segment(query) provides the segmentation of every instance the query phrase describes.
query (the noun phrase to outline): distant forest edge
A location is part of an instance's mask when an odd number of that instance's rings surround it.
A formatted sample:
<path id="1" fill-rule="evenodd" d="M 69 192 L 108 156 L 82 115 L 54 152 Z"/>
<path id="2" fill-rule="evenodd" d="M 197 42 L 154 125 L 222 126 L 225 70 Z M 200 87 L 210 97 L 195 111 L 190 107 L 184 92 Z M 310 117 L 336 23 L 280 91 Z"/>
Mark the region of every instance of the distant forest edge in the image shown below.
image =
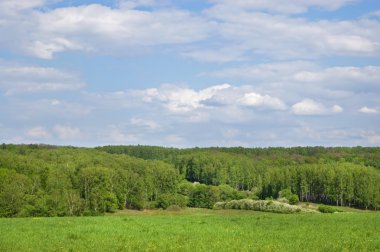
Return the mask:
<path id="1" fill-rule="evenodd" d="M 380 147 L 339 147 L 247 148 L 238 147 L 230 148 L 198 148 L 182 149 L 151 146 L 107 146 L 92 148 L 64 147 L 45 145 L 24 145 L 2 144 L 0 148 L 0 216 L 6 217 L 23 216 L 47 216 L 92 215 L 123 209 L 166 208 L 173 205 L 195 207 L 212 208 L 215 203 L 244 199 L 278 199 L 285 192 L 296 197 L 301 201 L 378 210 L 380 206 Z"/>

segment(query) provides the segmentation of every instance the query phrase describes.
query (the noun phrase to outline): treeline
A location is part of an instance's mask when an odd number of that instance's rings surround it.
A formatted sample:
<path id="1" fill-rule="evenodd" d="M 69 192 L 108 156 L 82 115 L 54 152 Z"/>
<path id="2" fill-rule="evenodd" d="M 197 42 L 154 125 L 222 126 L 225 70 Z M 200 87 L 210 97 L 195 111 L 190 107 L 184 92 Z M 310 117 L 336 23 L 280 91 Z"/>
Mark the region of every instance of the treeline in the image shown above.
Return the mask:
<path id="1" fill-rule="evenodd" d="M 110 146 L 96 147 L 96 149 L 115 154 L 126 154 L 130 156 L 146 159 L 151 159 L 171 161 L 180 155 L 199 153 L 226 153 L 243 155 L 250 158 L 258 160 L 266 160 L 271 163 L 281 165 L 297 163 L 317 163 L 322 160 L 337 161 L 344 161 L 357 164 L 362 164 L 380 169 L 380 147 L 322 147 L 318 146 L 314 147 L 279 147 L 257 148 L 229 147 L 191 148 L 187 149 L 167 148 L 156 146 L 150 146 L 138 145 L 136 146 Z"/>
<path id="2" fill-rule="evenodd" d="M 202 183 L 214 185 L 227 184 L 238 190 L 250 191 L 262 199 L 270 197 L 275 198 L 279 197 L 279 192 L 284 189 L 289 189 L 298 196 L 301 201 L 305 201 L 344 206 L 353 206 L 363 208 L 379 209 L 380 205 L 380 175 L 379 170 L 362 164 L 350 163 L 346 161 L 342 161 L 320 160 L 315 163 L 292 163 L 287 162 L 281 165 L 270 160 L 263 159 L 257 160 L 249 158 L 243 155 L 240 156 L 227 153 L 214 153 L 207 152 L 195 154 L 179 156 L 175 162 L 175 166 L 183 177 L 190 181 L 198 181 Z"/>
<path id="3" fill-rule="evenodd" d="M 3 144 L 0 148 L 0 216 L 46 216 L 89 215 L 110 212 L 120 209 L 166 208 L 172 205 L 211 208 L 216 202 L 240 199 L 254 199 L 277 198 L 283 189 L 289 189 L 292 193 L 297 194 L 300 200 L 336 205 L 344 205 L 377 210 L 380 206 L 380 176 L 378 168 L 380 148 L 323 148 L 319 147 L 247 149 L 241 148 L 204 148 L 182 149 L 147 146 L 109 146 L 94 148 L 61 147 L 46 145 L 9 145 Z"/>
<path id="4" fill-rule="evenodd" d="M 104 212 L 109 212 L 127 207 L 133 209 L 139 209 L 146 207 L 146 203 L 156 201 L 162 194 L 175 194 L 179 181 L 178 173 L 171 165 L 160 161 L 150 161 L 129 157 L 125 155 L 113 155 L 89 149 L 77 148 L 36 148 L 21 146 L 11 146 L 0 151 L 0 216 L 42 216 L 89 215 Z"/>
<path id="5" fill-rule="evenodd" d="M 0 149 L 0 216 L 6 217 L 23 216 L 49 216 L 94 215 L 106 212 L 112 212 L 118 209 L 166 208 L 171 205 L 211 208 L 215 202 L 223 200 L 240 199 L 251 196 L 249 192 L 240 192 L 227 185 L 214 186 L 188 182 L 181 177 L 173 165 L 157 160 L 146 160 L 125 155 L 115 155 L 93 149 L 39 145 L 3 145 Z"/>
<path id="6" fill-rule="evenodd" d="M 191 182 L 198 182 L 209 185 L 218 185 L 227 184 L 240 191 L 250 191 L 262 199 L 270 197 L 277 198 L 279 193 L 283 189 L 289 188 L 294 193 L 298 195 L 301 201 L 376 209 L 380 208 L 380 147 L 300 147 L 284 148 L 278 147 L 274 148 L 244 148 L 240 147 L 224 148 L 201 148 L 183 149 L 167 148 L 152 146 L 106 146 L 97 148 L 110 153 L 123 153 L 147 159 L 158 159 L 163 160 L 174 165 L 182 177 Z"/>

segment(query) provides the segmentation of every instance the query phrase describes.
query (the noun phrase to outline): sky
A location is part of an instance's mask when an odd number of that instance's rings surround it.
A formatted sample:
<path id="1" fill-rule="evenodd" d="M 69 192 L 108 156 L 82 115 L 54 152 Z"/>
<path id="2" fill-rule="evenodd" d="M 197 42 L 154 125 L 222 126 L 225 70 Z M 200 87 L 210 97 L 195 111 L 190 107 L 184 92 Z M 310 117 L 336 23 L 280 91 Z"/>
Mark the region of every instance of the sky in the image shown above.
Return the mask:
<path id="1" fill-rule="evenodd" d="M 0 142 L 20 144 L 37 143 L 80 146 L 121 145 L 153 145 L 177 147 L 240 146 L 246 147 L 337 146 L 380 146 L 380 1 L 376 0 L 120 0 L 16 0 L 0 0 Z"/>

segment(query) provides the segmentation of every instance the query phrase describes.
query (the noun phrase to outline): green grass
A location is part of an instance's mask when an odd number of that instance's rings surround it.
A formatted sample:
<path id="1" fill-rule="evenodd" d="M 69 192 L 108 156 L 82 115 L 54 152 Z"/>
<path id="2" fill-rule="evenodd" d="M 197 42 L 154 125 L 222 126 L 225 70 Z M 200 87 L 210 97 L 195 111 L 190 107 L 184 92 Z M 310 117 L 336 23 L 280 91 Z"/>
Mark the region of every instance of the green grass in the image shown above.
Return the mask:
<path id="1" fill-rule="evenodd" d="M 23 218 L 0 219 L 0 251 L 171 251 L 342 251 L 380 251 L 380 213 L 359 213 L 313 214 L 278 214 L 249 211 L 229 210 L 216 211 L 201 209 L 188 209 L 179 212 L 157 211 L 140 212 L 134 211 L 122 211 L 112 215 L 93 217 Z"/>

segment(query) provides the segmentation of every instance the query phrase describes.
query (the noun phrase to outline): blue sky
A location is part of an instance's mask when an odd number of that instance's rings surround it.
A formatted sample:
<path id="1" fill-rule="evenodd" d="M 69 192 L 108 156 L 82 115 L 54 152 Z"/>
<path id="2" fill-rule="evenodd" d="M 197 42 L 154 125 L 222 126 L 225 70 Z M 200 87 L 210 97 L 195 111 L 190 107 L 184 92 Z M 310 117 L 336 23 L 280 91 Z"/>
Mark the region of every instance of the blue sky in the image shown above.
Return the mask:
<path id="1" fill-rule="evenodd" d="M 233 146 L 256 147 L 279 146 L 380 146 L 380 0 L 291 0 L 287 1 L 233 0 L 103 0 L 62 1 L 56 0 L 0 0 L 0 141 L 7 143 L 43 143 L 63 145 L 92 146 L 115 144 L 142 144 L 180 147 L 209 146 Z"/>

